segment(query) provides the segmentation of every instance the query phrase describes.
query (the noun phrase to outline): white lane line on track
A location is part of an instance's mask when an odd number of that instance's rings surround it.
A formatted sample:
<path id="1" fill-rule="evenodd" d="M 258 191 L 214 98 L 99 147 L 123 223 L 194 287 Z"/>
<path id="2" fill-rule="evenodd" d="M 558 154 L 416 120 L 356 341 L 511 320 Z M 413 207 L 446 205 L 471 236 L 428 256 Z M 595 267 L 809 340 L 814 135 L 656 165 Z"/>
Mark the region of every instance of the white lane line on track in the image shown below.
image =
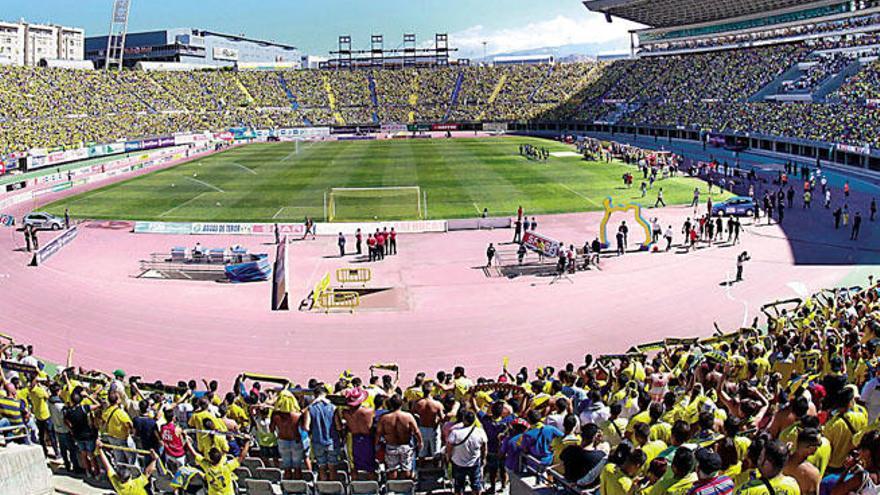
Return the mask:
<path id="1" fill-rule="evenodd" d="M 230 162 L 231 164 L 244 170 L 254 175 L 259 175 L 252 169 L 247 167 L 236 162 Z"/>
<path id="2" fill-rule="evenodd" d="M 728 299 L 735 302 L 739 302 L 743 305 L 744 309 L 743 319 L 742 323 L 742 327 L 746 327 L 748 325 L 749 307 L 747 301 L 733 297 L 731 290 L 732 286 L 733 274 L 729 271 L 727 271 L 727 283 L 725 291 Z"/>
<path id="3" fill-rule="evenodd" d="M 203 192 L 187 201 L 176 206 L 162 213 L 157 217 L 164 217 L 182 207 L 187 205 L 192 202 L 196 200 L 208 192 Z"/>
<path id="4" fill-rule="evenodd" d="M 225 193 L 226 192 L 222 189 L 218 187 L 195 178 L 187 177 L 187 179 L 197 183 L 201 184 L 214 190 L 221 193 Z"/>
<path id="5" fill-rule="evenodd" d="M 573 189 L 565 184 L 559 183 L 557 184 L 574 194 L 586 200 L 595 206 L 601 206 L 589 197 Z"/>

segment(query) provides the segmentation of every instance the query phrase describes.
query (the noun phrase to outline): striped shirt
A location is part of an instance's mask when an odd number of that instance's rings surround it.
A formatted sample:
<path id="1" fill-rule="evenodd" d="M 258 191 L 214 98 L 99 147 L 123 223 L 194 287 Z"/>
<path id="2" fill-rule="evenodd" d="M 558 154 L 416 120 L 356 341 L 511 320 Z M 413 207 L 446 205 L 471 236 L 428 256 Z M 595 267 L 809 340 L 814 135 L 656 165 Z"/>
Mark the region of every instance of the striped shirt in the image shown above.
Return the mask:
<path id="1" fill-rule="evenodd" d="M 0 417 L 8 419 L 12 426 L 23 425 L 24 404 L 21 400 L 14 398 L 0 397 Z"/>
<path id="2" fill-rule="evenodd" d="M 729 476 L 724 475 L 720 475 L 713 478 L 704 480 L 700 480 L 696 482 L 688 493 L 688 495 L 731 495 L 734 491 L 735 485 L 733 481 Z"/>

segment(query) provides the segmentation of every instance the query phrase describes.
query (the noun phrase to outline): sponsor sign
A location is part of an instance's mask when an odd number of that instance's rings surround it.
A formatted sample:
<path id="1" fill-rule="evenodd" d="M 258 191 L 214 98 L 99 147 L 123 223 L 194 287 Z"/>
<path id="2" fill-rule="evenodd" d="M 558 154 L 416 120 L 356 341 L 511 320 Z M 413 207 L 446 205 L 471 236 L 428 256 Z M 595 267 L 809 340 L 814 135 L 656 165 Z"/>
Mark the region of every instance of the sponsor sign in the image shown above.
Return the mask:
<path id="1" fill-rule="evenodd" d="M 443 124 L 435 124 L 431 125 L 431 130 L 436 131 L 449 131 L 458 130 L 459 125 L 454 123 L 445 123 Z"/>
<path id="2" fill-rule="evenodd" d="M 482 127 L 484 131 L 495 132 L 504 132 L 508 130 L 508 124 L 505 122 L 490 122 L 488 123 L 483 123 Z"/>
<path id="3" fill-rule="evenodd" d="M 216 133 L 214 134 L 214 138 L 218 140 L 228 141 L 232 141 L 234 138 L 234 136 L 232 132 L 226 131 L 227 132 Z"/>
<path id="4" fill-rule="evenodd" d="M 431 126 L 428 124 L 410 124 L 408 125 L 407 126 L 407 131 L 411 132 L 426 131 L 427 131 L 431 130 Z"/>
<path id="5" fill-rule="evenodd" d="M 134 233 L 164 234 L 179 235 L 252 235 L 253 224 L 226 223 L 200 223 L 178 222 L 135 222 Z"/>
<path id="6" fill-rule="evenodd" d="M 149 149 L 154 149 L 159 147 L 159 141 L 156 137 L 152 139 L 147 139 L 142 142 L 142 149 L 148 150 Z"/>
<path id="7" fill-rule="evenodd" d="M 861 146 L 857 146 L 838 143 L 835 148 L 839 151 L 858 154 L 865 155 L 870 155 L 870 147 L 867 145 Z"/>
<path id="8" fill-rule="evenodd" d="M 277 224 L 279 235 L 286 236 L 302 236 L 305 232 L 305 224 Z M 252 233 L 255 235 L 274 235 L 275 228 L 275 224 L 254 224 L 252 227 Z"/>
<path id="9" fill-rule="evenodd" d="M 402 124 L 383 124 L 381 127 L 381 133 L 390 133 L 407 132 L 407 126 Z"/>
<path id="10" fill-rule="evenodd" d="M 527 231 L 523 233 L 522 241 L 525 246 L 529 249 L 549 257 L 557 257 L 561 246 L 560 242 L 532 231 Z"/>
<path id="11" fill-rule="evenodd" d="M 124 151 L 127 152 L 132 151 L 136 151 L 141 149 L 141 142 L 139 141 L 128 141 L 124 143 Z"/>
<path id="12" fill-rule="evenodd" d="M 15 218 L 11 215 L 5 214 L 0 214 L 0 226 L 9 227 L 14 226 L 15 222 Z"/>
<path id="13" fill-rule="evenodd" d="M 78 228 L 74 226 L 63 233 L 46 244 L 34 254 L 31 264 L 33 266 L 38 266 L 44 263 L 49 258 L 55 254 L 65 246 L 73 241 L 78 234 Z"/>
<path id="14" fill-rule="evenodd" d="M 221 60 L 236 61 L 239 57 L 239 53 L 237 49 L 225 47 L 213 47 L 212 52 L 213 59 L 217 60 Z"/>
<path id="15" fill-rule="evenodd" d="M 58 192 L 66 190 L 72 188 L 73 183 L 69 181 L 52 187 L 51 191 L 54 193 L 54 192 Z"/>

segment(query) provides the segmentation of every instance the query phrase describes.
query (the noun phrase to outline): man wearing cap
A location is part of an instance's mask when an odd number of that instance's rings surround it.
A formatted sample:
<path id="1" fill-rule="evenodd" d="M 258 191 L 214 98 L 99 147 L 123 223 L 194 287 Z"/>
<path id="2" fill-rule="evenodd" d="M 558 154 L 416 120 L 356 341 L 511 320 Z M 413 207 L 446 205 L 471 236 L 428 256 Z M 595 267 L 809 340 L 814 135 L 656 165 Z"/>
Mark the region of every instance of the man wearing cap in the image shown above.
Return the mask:
<path id="1" fill-rule="evenodd" d="M 421 385 L 423 396 L 414 402 L 411 407 L 411 411 L 418 417 L 418 423 L 421 436 L 423 441 L 421 449 L 419 453 L 419 458 L 432 457 L 438 453 L 440 444 L 439 432 L 439 426 L 443 420 L 444 412 L 443 404 L 435 399 L 432 395 L 434 384 L 432 381 L 425 381 Z"/>
<path id="2" fill-rule="evenodd" d="M 697 463 L 697 480 L 687 495 L 728 495 L 733 493 L 735 486 L 733 480 L 729 476 L 719 473 L 722 467 L 722 460 L 719 454 L 713 450 L 706 448 L 700 448 L 695 451 L 695 456 Z"/>
<path id="3" fill-rule="evenodd" d="M 411 479 L 415 458 L 415 453 L 421 450 L 422 444 L 422 438 L 415 418 L 408 412 L 401 411 L 403 400 L 398 394 L 394 394 L 385 402 L 389 412 L 381 416 L 377 424 L 375 441 L 378 447 L 379 442 L 385 440 L 385 467 L 389 479 Z"/>
<path id="4" fill-rule="evenodd" d="M 355 387 L 348 390 L 345 395 L 347 408 L 342 414 L 345 429 L 351 436 L 351 457 L 355 470 L 365 472 L 368 479 L 375 479 L 377 467 L 372 429 L 375 412 L 372 408 L 367 407 L 363 404 L 369 393 L 361 387 Z"/>

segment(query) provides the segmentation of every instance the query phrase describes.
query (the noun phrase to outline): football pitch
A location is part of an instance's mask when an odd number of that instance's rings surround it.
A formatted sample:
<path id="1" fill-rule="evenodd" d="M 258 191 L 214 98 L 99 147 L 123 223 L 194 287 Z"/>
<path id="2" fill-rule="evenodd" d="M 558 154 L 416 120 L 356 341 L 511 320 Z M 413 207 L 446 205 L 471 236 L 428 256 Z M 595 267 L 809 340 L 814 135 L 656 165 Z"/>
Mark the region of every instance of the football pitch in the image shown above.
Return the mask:
<path id="1" fill-rule="evenodd" d="M 530 144 L 556 152 L 572 154 L 573 147 L 552 141 L 526 137 L 271 143 L 247 145 L 61 200 L 41 208 L 60 215 L 67 207 L 76 218 L 181 222 L 301 222 L 306 216 L 321 221 L 332 215 L 333 221 L 435 219 L 477 217 L 487 208 L 490 216 L 512 215 L 520 204 L 528 215 L 599 210 L 606 195 L 618 203 L 638 202 L 652 207 L 658 187 L 662 187 L 667 204 L 690 203 L 695 186 L 707 197 L 706 183 L 693 178 L 660 179 L 643 199 L 638 186 L 641 177 L 636 168 L 620 163 L 588 162 L 577 156 L 552 156 L 546 161 L 533 161 L 519 155 L 519 144 Z M 621 176 L 629 171 L 637 178 L 631 190 L 623 187 Z M 352 195 L 330 192 L 365 188 Z M 402 188 L 377 191 L 371 188 Z"/>

